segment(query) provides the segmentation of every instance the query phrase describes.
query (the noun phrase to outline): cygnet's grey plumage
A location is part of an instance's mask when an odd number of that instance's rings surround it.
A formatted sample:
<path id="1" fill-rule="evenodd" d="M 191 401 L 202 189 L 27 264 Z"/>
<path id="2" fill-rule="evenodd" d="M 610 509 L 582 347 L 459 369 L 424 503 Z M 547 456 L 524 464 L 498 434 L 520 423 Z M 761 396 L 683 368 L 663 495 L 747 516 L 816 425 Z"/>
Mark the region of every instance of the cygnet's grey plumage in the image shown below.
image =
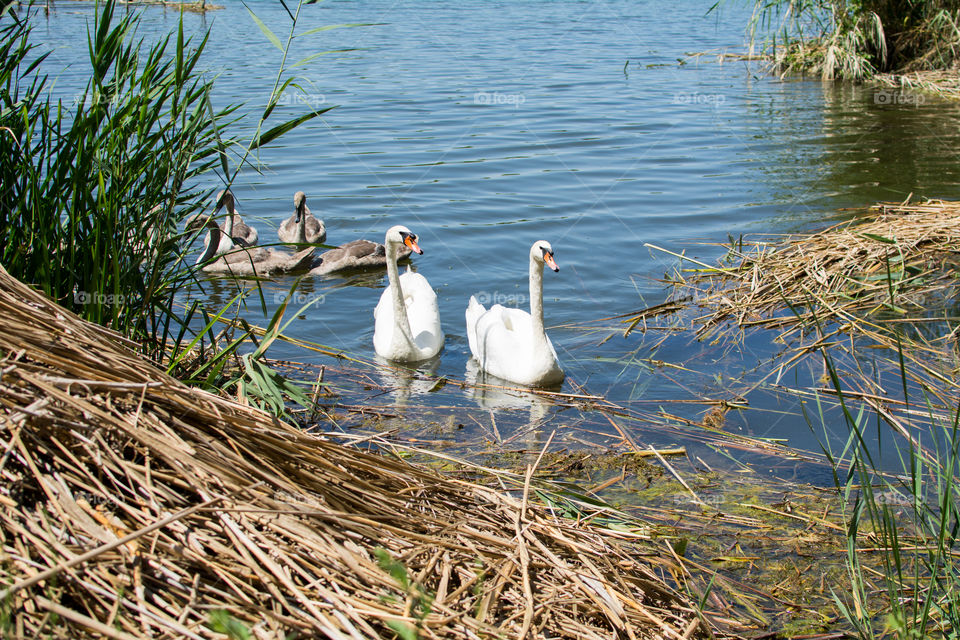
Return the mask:
<path id="1" fill-rule="evenodd" d="M 282 243 L 301 245 L 323 243 L 327 237 L 324 223 L 313 215 L 306 205 L 306 197 L 303 191 L 298 191 L 294 196 L 295 212 L 281 224 L 278 230 L 278 235 Z"/>
<path id="2" fill-rule="evenodd" d="M 326 251 L 318 257 L 309 273 L 313 275 L 324 275 L 351 269 L 378 268 L 385 268 L 387 262 L 386 251 L 383 244 L 364 239 L 360 239 L 346 243 L 338 248 Z M 409 248 L 403 245 L 398 251 L 398 260 L 408 257 L 413 251 Z"/>
<path id="3" fill-rule="evenodd" d="M 228 254 L 223 255 L 217 260 L 203 267 L 205 273 L 226 274 L 244 277 L 267 277 L 305 271 L 310 268 L 314 261 L 314 248 L 310 247 L 294 254 L 276 250 L 260 248 L 240 248 Z"/>
<path id="4" fill-rule="evenodd" d="M 232 231 L 228 229 L 227 221 L 221 224 L 221 230 L 230 234 L 233 241 L 240 246 L 249 247 L 258 245 L 258 231 L 244 222 L 240 215 L 236 210 L 235 198 L 230 190 L 217 192 L 217 212 L 221 207 L 225 208 L 228 214 L 232 219 Z"/>
<path id="5" fill-rule="evenodd" d="M 187 225 L 188 230 L 202 226 L 209 230 L 205 239 L 205 250 L 196 263 L 206 272 L 244 277 L 266 277 L 307 270 L 314 264 L 313 246 L 292 255 L 286 252 L 257 247 L 242 247 L 235 244 L 228 235 L 224 233 L 212 218 L 197 216 Z"/>

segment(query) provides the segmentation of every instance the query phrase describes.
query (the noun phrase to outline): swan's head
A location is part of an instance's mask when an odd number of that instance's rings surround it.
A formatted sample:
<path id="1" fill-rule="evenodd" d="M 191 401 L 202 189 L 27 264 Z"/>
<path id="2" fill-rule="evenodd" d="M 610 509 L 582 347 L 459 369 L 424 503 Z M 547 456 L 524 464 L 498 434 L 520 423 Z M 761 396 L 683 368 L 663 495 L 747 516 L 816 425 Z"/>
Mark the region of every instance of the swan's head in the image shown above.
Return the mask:
<path id="1" fill-rule="evenodd" d="M 551 244 L 543 240 L 539 240 L 532 245 L 530 255 L 534 261 L 545 264 L 551 268 L 554 272 L 558 272 L 559 268 L 555 261 Z"/>
<path id="2" fill-rule="evenodd" d="M 233 212 L 235 208 L 235 202 L 233 194 L 230 190 L 222 190 L 217 193 L 216 200 L 217 205 L 215 211 L 219 211 L 221 207 L 225 207 L 228 212 Z"/>
<path id="3" fill-rule="evenodd" d="M 296 211 L 296 215 L 295 222 L 299 223 L 304 213 L 305 208 L 306 198 L 304 191 L 297 191 L 294 195 L 294 202 Z"/>
<path id="4" fill-rule="evenodd" d="M 385 246 L 396 245 L 405 245 L 417 254 L 423 254 L 422 249 L 417 245 L 418 236 L 414 234 L 407 228 L 401 225 L 397 225 L 388 230 L 385 237 Z"/>
<path id="5" fill-rule="evenodd" d="M 185 226 L 185 232 L 194 231 L 203 228 L 219 228 L 211 215 L 199 213 L 190 219 L 189 219 Z"/>

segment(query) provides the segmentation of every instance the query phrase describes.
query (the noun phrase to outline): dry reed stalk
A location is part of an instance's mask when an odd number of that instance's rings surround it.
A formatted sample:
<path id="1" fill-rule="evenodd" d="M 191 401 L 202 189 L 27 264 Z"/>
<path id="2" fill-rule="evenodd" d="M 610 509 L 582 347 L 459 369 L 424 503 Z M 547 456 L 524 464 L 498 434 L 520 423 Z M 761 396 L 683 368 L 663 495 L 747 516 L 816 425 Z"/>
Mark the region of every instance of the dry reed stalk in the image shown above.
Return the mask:
<path id="1" fill-rule="evenodd" d="M 932 93 L 942 98 L 955 100 L 960 99 L 960 77 L 955 69 L 950 70 L 929 70 L 915 71 L 902 74 L 879 74 L 872 79 L 879 84 L 890 87 Z"/>
<path id="2" fill-rule="evenodd" d="M 920 446 L 911 430 L 953 414 L 960 401 L 960 383 L 956 382 L 960 361 L 952 302 L 956 289 L 957 254 L 960 247 L 960 203 L 935 200 L 913 203 L 880 203 L 858 218 L 809 234 L 791 236 L 776 242 L 763 240 L 731 248 L 722 268 L 694 269 L 677 279 L 673 300 L 650 309 L 616 318 L 630 331 L 654 317 L 677 313 L 675 303 L 686 309 L 699 309 L 701 314 L 684 326 L 700 340 L 736 346 L 749 333 L 760 329 L 775 330 L 774 344 L 784 345 L 764 364 L 768 371 L 736 392 L 745 397 L 759 388 L 818 398 L 839 392 L 832 386 L 842 380 L 841 392 L 877 413 L 896 433 Z M 784 373 L 794 372 L 802 361 L 813 355 L 822 374 L 810 388 L 791 389 L 781 386 Z M 906 407 L 903 393 L 926 399 L 922 409 Z M 824 356 L 833 364 L 837 379 L 829 381 Z"/>
<path id="3" fill-rule="evenodd" d="M 211 611 L 223 610 L 259 638 L 282 638 L 293 631 L 308 637 L 351 638 L 395 637 L 394 629 L 405 625 L 422 638 L 531 637 L 594 638 L 729 637 L 659 579 L 645 553 L 655 551 L 632 535 L 556 518 L 540 506 L 487 487 L 456 480 L 399 461 L 331 443 L 247 407 L 182 385 L 138 357 L 121 337 L 78 319 L 0 270 L 0 536 L 5 594 L 0 620 L 14 637 L 223 638 L 210 627 Z"/>
<path id="4" fill-rule="evenodd" d="M 852 316 L 893 309 L 923 309 L 925 300 L 952 287 L 955 252 L 960 244 L 960 203 L 930 201 L 920 204 L 881 204 L 872 208 L 870 216 L 838 224 L 813 234 L 789 238 L 777 246 L 761 241 L 739 253 L 739 264 L 732 268 L 702 271 L 693 281 L 701 292 L 695 303 L 711 311 L 698 320 L 700 336 L 707 337 L 717 327 L 730 319 L 739 326 L 794 326 L 811 320 L 811 307 L 821 321 L 847 320 Z M 796 313 L 782 314 L 790 306 Z"/>

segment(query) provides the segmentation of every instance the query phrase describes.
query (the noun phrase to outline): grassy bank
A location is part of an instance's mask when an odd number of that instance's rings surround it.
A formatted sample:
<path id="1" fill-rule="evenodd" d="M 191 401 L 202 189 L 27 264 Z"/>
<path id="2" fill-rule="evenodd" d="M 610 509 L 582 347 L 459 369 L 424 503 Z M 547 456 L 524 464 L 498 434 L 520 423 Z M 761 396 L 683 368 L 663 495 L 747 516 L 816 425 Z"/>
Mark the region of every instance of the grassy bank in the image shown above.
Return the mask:
<path id="1" fill-rule="evenodd" d="M 780 0 L 776 2 L 757 2 L 749 28 L 752 42 L 771 55 L 778 73 L 808 73 L 827 79 L 863 80 L 878 74 L 898 74 L 955 69 L 960 55 L 960 4 L 952 0 L 935 0 L 915 2 L 909 0 L 856 2 L 844 0 Z"/>

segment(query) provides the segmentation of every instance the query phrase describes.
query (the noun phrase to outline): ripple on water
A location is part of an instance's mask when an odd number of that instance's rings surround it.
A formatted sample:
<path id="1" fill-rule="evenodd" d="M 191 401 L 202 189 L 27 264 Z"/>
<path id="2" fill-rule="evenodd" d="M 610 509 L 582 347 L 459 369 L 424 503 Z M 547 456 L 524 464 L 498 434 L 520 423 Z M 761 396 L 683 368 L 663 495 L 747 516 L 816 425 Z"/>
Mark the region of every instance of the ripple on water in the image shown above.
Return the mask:
<path id="1" fill-rule="evenodd" d="M 741 63 L 676 65 L 687 52 L 741 48 L 747 9 L 730 7 L 704 20 L 704 4 L 681 1 L 665 12 L 659 3 L 509 0 L 431 0 L 412 4 L 374 0 L 305 6 L 303 29 L 338 23 L 374 22 L 379 26 L 332 30 L 297 42 L 291 61 L 322 50 L 355 49 L 297 68 L 306 97 L 279 105 L 267 126 L 304 112 L 309 104 L 337 107 L 259 152 L 262 173 L 246 170 L 234 188 L 244 213 L 262 221 L 264 235 L 292 212 L 292 192 L 304 189 L 311 209 L 325 219 L 331 244 L 362 237 L 380 240 L 388 226 L 402 222 L 421 235 L 426 253 L 413 262 L 438 290 L 442 319 L 452 337 L 436 373 L 459 377 L 464 374 L 463 309 L 470 294 L 480 291 L 525 294 L 528 246 L 538 237 L 552 241 L 562 270 L 544 279 L 548 325 L 576 323 L 662 301 L 665 291 L 658 279 L 677 265 L 673 259 L 644 247 L 646 241 L 712 261 L 722 250 L 691 243 L 726 241 L 727 234 L 791 232 L 810 226 L 842 207 L 861 206 L 881 198 L 900 201 L 910 192 L 960 198 L 954 179 L 960 119 L 957 107 L 932 100 L 918 104 L 879 104 L 872 89 L 758 78 Z M 279 58 L 239 2 L 207 19 L 185 15 L 188 31 L 213 29 L 206 64 L 218 76 L 214 101 L 219 107 L 244 101 L 251 110 L 264 106 L 273 87 Z M 308 286 L 325 294 L 323 303 L 290 328 L 294 334 L 355 353 L 372 355 L 372 312 L 384 280 L 375 276 L 361 279 L 311 279 Z M 668 379 L 643 369 L 625 369 L 622 359 L 639 339 L 599 341 L 570 329 L 550 333 L 571 375 L 620 400 L 671 395 Z M 37 22 L 37 35 L 57 47 L 47 65 L 58 65 L 55 92 L 68 100 L 83 90 L 86 11 L 57 7 L 51 19 Z M 167 31 L 176 26 L 174 12 L 145 10 L 141 36 Z M 254 10 L 281 32 L 287 18 L 279 5 L 265 3 Z M 672 344 L 660 357 L 684 361 L 701 346 Z M 794 438 L 807 427 L 787 419 L 767 435 Z"/>

